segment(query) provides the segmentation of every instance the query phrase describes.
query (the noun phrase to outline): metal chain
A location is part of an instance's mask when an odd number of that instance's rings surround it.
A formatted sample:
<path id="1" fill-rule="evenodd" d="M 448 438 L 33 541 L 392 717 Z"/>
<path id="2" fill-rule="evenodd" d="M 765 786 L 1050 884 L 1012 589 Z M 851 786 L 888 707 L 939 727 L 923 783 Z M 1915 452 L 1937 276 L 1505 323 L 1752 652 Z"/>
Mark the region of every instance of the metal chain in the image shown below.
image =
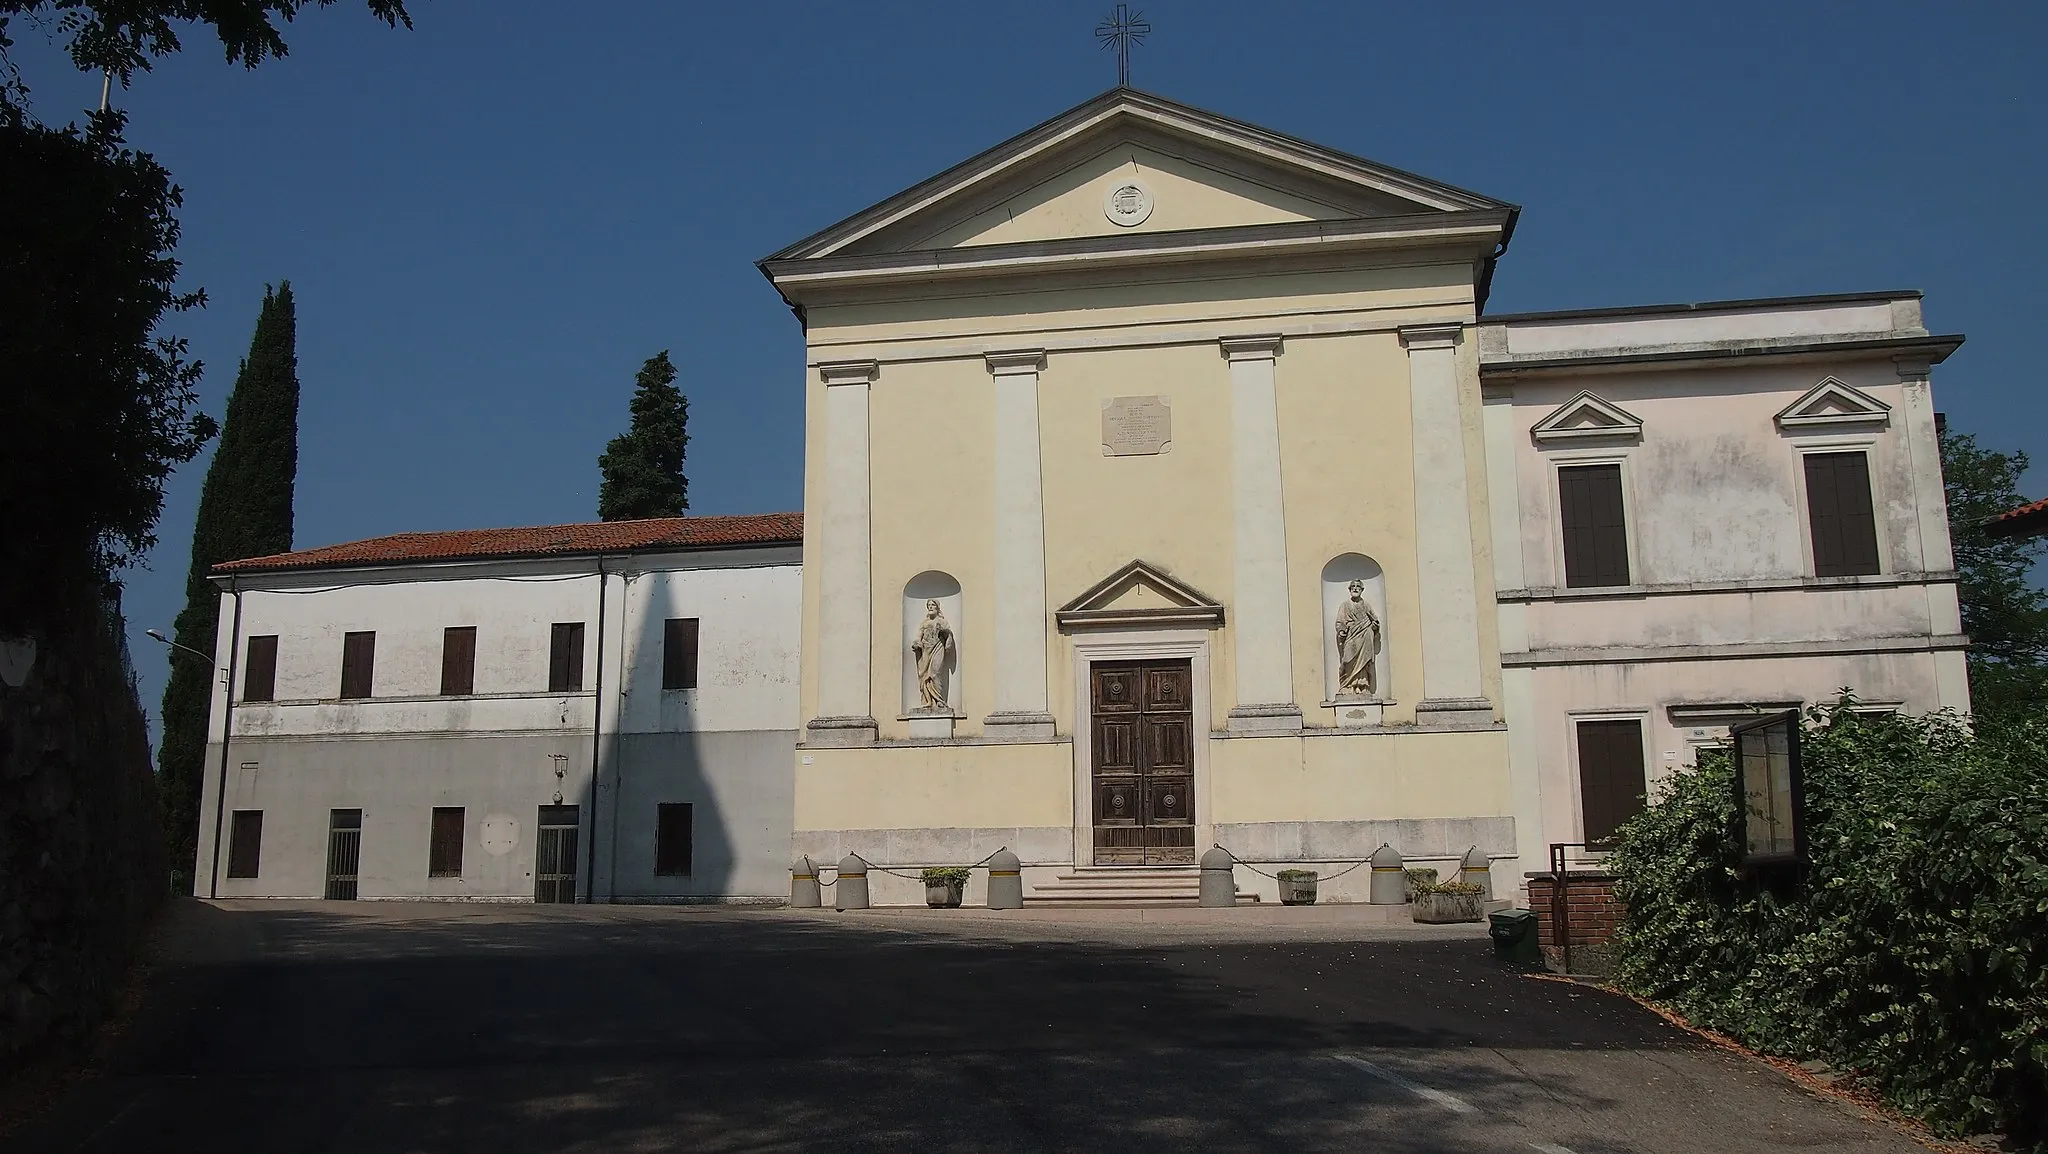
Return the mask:
<path id="1" fill-rule="evenodd" d="M 1278 881 L 1278 875 L 1268 872 L 1245 860 L 1226 847 L 1217 844 L 1215 848 L 1221 849 L 1230 856 L 1234 864 L 1243 866 L 1253 872 Z M 1344 869 L 1328 875 L 1319 875 L 1319 880 L 1333 880 L 1370 863 L 1370 858 L 1350 864 Z"/>
<path id="2" fill-rule="evenodd" d="M 872 870 L 876 870 L 894 876 L 923 883 L 922 875 L 912 875 L 877 865 L 857 853 L 850 854 Z M 996 853 L 1004 852 L 1008 846 L 1003 846 L 992 852 L 981 860 L 966 868 L 970 870 L 980 868 L 992 860 Z"/>

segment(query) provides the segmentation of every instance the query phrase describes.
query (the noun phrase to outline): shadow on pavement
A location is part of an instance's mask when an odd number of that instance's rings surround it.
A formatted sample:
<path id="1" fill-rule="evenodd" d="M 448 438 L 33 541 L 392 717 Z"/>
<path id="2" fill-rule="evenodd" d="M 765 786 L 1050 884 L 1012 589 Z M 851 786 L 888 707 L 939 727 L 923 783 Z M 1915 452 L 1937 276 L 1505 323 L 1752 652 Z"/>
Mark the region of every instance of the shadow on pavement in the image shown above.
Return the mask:
<path id="1" fill-rule="evenodd" d="M 1004 1150 L 1130 1148 L 1349 1149 L 1375 1111 L 1407 1121 L 1372 1135 L 1375 1150 L 1484 1149 L 1441 1144 L 1444 1113 L 1327 1058 L 1332 1049 L 1429 1056 L 1433 1078 L 1482 1104 L 1501 1077 L 1499 1063 L 1459 1058 L 1480 1050 L 1687 1048 L 1690 1039 L 1629 1003 L 1574 985 L 1529 980 L 1497 965 L 1483 941 L 1116 944 L 945 937 L 761 911 L 522 907 L 221 909 L 195 904 L 181 909 L 148 1003 L 103 1076 L 83 1085 L 4 1149 L 411 1150 Z M 1608 1103 L 1553 1086 L 1550 1097 L 1595 1112 Z"/>

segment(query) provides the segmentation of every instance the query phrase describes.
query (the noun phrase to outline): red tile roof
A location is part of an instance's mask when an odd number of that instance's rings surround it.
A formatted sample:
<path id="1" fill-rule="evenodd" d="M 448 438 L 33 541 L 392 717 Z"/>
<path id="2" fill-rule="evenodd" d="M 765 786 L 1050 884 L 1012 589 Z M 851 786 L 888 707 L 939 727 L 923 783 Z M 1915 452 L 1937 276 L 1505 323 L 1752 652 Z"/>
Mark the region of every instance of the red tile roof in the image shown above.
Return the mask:
<path id="1" fill-rule="evenodd" d="M 2048 499 L 2043 499 L 2012 509 L 1985 522 L 1985 530 L 1991 537 L 2032 536 L 2041 535 L 2048 527 Z"/>
<path id="2" fill-rule="evenodd" d="M 404 533 L 292 552 L 230 561 L 212 567 L 219 574 L 451 561 L 586 555 L 607 553 L 702 549 L 801 543 L 803 514 L 779 513 L 765 515 L 680 517 L 513 528 Z"/>

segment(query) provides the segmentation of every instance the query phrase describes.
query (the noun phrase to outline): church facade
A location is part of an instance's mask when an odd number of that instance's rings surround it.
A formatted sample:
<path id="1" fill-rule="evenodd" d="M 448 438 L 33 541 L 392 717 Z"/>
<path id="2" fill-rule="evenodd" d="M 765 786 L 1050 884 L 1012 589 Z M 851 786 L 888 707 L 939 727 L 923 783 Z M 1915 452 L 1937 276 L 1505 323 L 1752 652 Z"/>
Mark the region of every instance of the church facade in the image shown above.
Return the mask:
<path id="1" fill-rule="evenodd" d="M 1215 844 L 1264 869 L 1358 861 L 1384 844 L 1445 871 L 1476 846 L 1501 878 L 1544 867 L 1550 843 L 1599 843 L 1662 773 L 1746 714 L 1854 690 L 1874 708 L 1968 708 L 1928 373 L 1961 339 L 1929 335 L 1912 292 L 1509 318 L 1485 314 L 1488 289 L 1520 212 L 1516 206 L 1127 89 L 1114 90 L 760 262 L 803 323 L 807 361 L 804 557 L 794 807 L 795 850 L 831 862 L 852 851 L 884 867 L 974 863 L 1001 845 L 1018 852 L 1037 897 L 1188 866 Z M 914 900 L 909 883 L 878 875 L 878 900 Z M 1324 888 L 1338 900 L 1365 889 L 1363 870 Z M 1241 869 L 1246 890 L 1273 883 Z"/>

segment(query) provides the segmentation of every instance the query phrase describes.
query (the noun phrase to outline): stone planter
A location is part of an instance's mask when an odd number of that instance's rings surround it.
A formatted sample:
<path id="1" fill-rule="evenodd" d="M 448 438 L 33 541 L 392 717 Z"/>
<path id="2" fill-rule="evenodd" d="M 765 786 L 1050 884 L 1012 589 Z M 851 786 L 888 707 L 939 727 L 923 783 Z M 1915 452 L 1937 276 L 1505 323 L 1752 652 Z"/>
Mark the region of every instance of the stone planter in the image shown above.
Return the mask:
<path id="1" fill-rule="evenodd" d="M 1282 904 L 1291 906 L 1316 904 L 1318 876 L 1314 871 L 1282 871 L 1278 876 L 1279 895 Z"/>
<path id="2" fill-rule="evenodd" d="M 964 883 L 958 882 L 926 883 L 927 904 L 931 908 L 960 908 L 963 899 Z"/>
<path id="3" fill-rule="evenodd" d="M 1479 922 L 1484 920 L 1482 896 L 1478 894 L 1417 893 L 1411 904 L 1411 915 L 1414 922 L 1432 924 Z"/>

